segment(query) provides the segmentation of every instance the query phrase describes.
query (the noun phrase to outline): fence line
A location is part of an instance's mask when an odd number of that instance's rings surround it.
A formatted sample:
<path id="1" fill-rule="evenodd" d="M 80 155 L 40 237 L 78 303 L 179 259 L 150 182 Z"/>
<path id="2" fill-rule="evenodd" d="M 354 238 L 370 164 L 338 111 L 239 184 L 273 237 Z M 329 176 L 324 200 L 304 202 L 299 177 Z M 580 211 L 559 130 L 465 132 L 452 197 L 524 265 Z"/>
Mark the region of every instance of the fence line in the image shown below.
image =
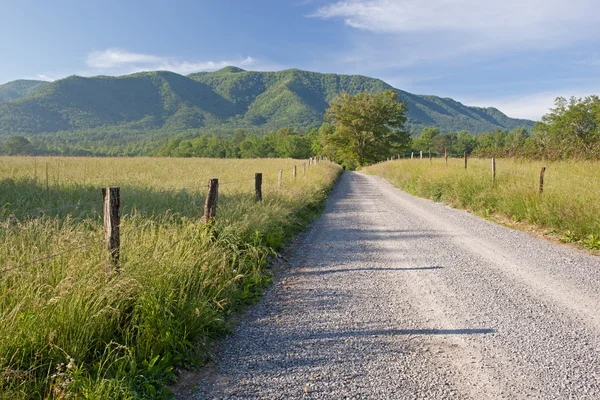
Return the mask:
<path id="1" fill-rule="evenodd" d="M 121 233 L 120 211 L 122 207 L 121 200 L 132 196 L 121 197 L 119 187 L 107 187 L 103 190 L 103 199 L 69 205 L 10 216 L 0 220 L 0 222 L 23 217 L 38 215 L 52 211 L 57 211 L 99 203 L 104 203 L 105 237 L 100 240 L 87 243 L 8 268 L 0 269 L 1 274 L 52 259 L 71 252 L 105 242 L 111 259 L 111 269 L 118 274 L 119 266 L 120 238 L 155 224 L 155 221 L 150 221 L 143 225 Z M 209 192 L 206 197 L 205 216 L 206 221 L 216 218 L 216 209 L 218 197 L 218 186 L 244 182 L 255 181 L 255 191 L 256 201 L 262 201 L 263 176 L 258 172 L 255 177 L 221 183 L 216 179 L 209 179 Z M 311 157 L 308 161 L 308 165 L 302 163 L 305 176 L 312 165 L 324 161 L 330 161 L 325 157 Z M 276 178 L 271 178 L 278 183 L 266 184 L 266 186 L 274 186 L 281 187 L 283 180 L 283 170 L 279 170 Z M 118 216 L 115 224 L 107 223 L 114 215 Z M 171 187 L 180 190 L 190 190 L 190 187 Z M 112 193 L 116 196 L 104 195 L 104 193 Z M 208 214 L 206 210 L 207 206 L 211 210 Z M 201 186 L 192 188 L 200 190 Z M 270 176 L 264 181 L 270 180 Z M 182 241 L 178 240 L 174 244 Z M 107 279 L 109 274 L 107 269 Z M 107 213 L 111 214 L 110 218 Z"/>

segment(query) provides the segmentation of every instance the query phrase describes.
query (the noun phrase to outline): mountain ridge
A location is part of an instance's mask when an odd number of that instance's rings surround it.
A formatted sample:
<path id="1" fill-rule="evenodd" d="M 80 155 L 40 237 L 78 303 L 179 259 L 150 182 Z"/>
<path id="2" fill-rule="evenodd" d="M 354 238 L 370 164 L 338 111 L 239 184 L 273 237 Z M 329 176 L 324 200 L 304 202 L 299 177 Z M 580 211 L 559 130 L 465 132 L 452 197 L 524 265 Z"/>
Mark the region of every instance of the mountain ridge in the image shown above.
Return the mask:
<path id="1" fill-rule="evenodd" d="M 293 69 L 271 72 L 246 71 L 237 67 L 229 66 L 213 72 L 192 73 L 186 76 L 167 71 L 150 71 L 114 77 L 108 76 L 82 77 L 72 76 L 52 82 L 32 81 L 14 81 L 0 86 L 0 93 L 12 93 L 0 98 L 0 136 L 50 134 L 64 132 L 81 132 L 100 129 L 117 133 L 121 130 L 142 134 L 148 131 L 158 131 L 167 136 L 185 131 L 230 133 L 238 128 L 261 133 L 288 126 L 298 129 L 306 129 L 320 125 L 329 102 L 343 91 L 353 94 L 364 91 L 375 93 L 387 90 L 395 90 L 401 100 L 407 102 L 408 119 L 407 128 L 414 134 L 426 126 L 437 126 L 443 132 L 466 130 L 476 133 L 497 129 L 512 129 L 518 126 L 529 128 L 533 125 L 532 121 L 510 118 L 494 107 L 469 107 L 453 99 L 427 95 L 418 95 L 394 88 L 382 80 L 359 75 L 327 74 Z"/>

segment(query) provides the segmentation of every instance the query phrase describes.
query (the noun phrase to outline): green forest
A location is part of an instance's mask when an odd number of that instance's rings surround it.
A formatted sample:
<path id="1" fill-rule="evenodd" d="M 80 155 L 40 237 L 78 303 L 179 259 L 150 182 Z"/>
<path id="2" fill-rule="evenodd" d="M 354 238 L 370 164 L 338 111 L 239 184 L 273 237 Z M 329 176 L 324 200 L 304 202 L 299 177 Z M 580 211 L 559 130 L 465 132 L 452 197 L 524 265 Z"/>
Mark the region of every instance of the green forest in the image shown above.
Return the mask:
<path id="1" fill-rule="evenodd" d="M 218 71 L 197 73 L 186 76 L 164 71 L 138 73 L 119 77 L 98 76 L 88 78 L 73 76 L 50 83 L 37 81 L 14 81 L 0 86 L 0 141 L 16 136 L 26 137 L 38 153 L 78 155 L 152 155 L 173 139 L 184 142 L 206 136 L 214 136 L 230 140 L 242 129 L 246 135 L 260 137 L 287 128 L 305 134 L 321 126 L 330 103 L 343 92 L 352 95 L 365 92 L 372 94 L 394 91 L 400 101 L 406 103 L 405 129 L 413 135 L 419 134 L 424 127 L 434 126 L 444 133 L 466 130 L 473 133 L 490 132 L 497 128 L 511 130 L 519 126 L 530 129 L 534 122 L 510 118 L 494 108 L 468 107 L 452 99 L 413 94 L 394 88 L 381 80 L 357 75 L 325 74 L 293 69 L 275 72 L 255 72 L 228 66 Z"/>
<path id="2" fill-rule="evenodd" d="M 522 157 L 553 160 L 570 158 L 593 159 L 600 157 L 600 100 L 597 95 L 584 98 L 557 99 L 555 107 L 529 130 L 523 127 L 518 127 L 511 130 L 497 128 L 491 131 L 477 134 L 464 130 L 446 133 L 433 126 L 424 128 L 420 133 L 387 152 L 380 152 L 372 162 L 384 160 L 392 155 L 410 156 L 411 152 L 423 151 L 426 155 L 441 156 L 447 149 L 449 156 L 461 156 L 465 153 L 483 157 Z M 135 155 L 183 157 L 236 158 L 307 158 L 313 155 L 324 155 L 333 160 L 339 158 L 331 148 L 327 146 L 325 138 L 335 132 L 335 126 L 325 121 L 320 127 L 303 130 L 285 127 L 260 136 L 240 128 L 227 136 L 206 133 L 191 137 L 182 136 L 161 141 L 150 138 L 141 144 L 120 147 L 107 145 L 103 147 L 97 144 L 95 153 L 85 149 L 85 143 L 71 145 L 68 140 L 50 145 L 37 137 L 14 136 L 4 141 L 0 147 L 4 155 Z"/>

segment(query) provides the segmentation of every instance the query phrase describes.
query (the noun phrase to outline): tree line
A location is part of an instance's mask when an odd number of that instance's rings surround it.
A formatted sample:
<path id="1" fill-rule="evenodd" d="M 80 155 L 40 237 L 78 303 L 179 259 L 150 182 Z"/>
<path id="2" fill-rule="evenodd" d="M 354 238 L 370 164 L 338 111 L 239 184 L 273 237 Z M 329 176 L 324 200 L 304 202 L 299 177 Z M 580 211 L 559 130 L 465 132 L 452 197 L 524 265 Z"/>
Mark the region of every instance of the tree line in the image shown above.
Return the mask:
<path id="1" fill-rule="evenodd" d="M 440 156 L 447 151 L 450 156 L 461 156 L 465 153 L 481 157 L 518 157 L 555 160 L 571 158 L 596 159 L 600 158 L 600 98 L 596 96 L 566 99 L 560 97 L 556 99 L 554 107 L 536 123 L 531 131 L 524 128 L 509 130 L 498 129 L 477 135 L 466 131 L 442 133 L 437 127 L 426 127 L 414 138 L 403 128 L 406 121 L 406 104 L 398 100 L 396 92 L 389 91 L 377 94 L 361 93 L 353 96 L 343 93 L 332 101 L 325 115 L 325 121 L 320 128 L 313 128 L 303 131 L 285 127 L 261 136 L 238 129 L 229 137 L 206 134 L 194 137 L 193 132 L 188 132 L 192 137 L 179 137 L 160 142 L 145 143 L 137 148 L 115 148 L 93 151 L 71 146 L 54 147 L 35 137 L 12 136 L 0 144 L 1 153 L 8 155 L 56 154 L 65 155 L 141 155 L 179 157 L 242 158 L 307 158 L 313 155 L 323 155 L 351 169 L 381 161 L 398 154 L 408 157 L 412 151 Z"/>

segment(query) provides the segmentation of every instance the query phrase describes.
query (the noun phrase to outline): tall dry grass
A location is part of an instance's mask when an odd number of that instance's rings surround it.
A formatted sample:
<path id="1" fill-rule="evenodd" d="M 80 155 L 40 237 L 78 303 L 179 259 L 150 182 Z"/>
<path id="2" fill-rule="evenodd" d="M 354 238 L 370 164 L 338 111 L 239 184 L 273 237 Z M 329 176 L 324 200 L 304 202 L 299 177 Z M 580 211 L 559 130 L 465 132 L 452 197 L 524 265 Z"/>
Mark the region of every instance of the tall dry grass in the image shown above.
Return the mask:
<path id="1" fill-rule="evenodd" d="M 577 243 L 592 249 L 600 249 L 600 162 L 582 161 L 570 161 L 550 162 L 509 159 L 497 159 L 497 182 L 492 186 L 491 159 L 469 159 L 466 171 L 463 159 L 449 159 L 447 167 L 443 159 L 433 159 L 431 163 L 428 159 L 408 159 L 385 162 L 365 168 L 366 173 L 379 175 L 398 187 L 415 195 L 441 201 L 456 207 L 467 209 L 484 216 L 497 216 L 537 226 L 551 233 L 560 235 L 563 241 Z M 543 194 L 539 194 L 539 176 L 542 167 L 546 167 Z"/>
<path id="2" fill-rule="evenodd" d="M 339 167 L 329 163 L 314 164 L 303 178 L 299 160 L 236 160 L 121 158 L 47 158 L 3 157 L 0 161 L 0 270 L 12 269 L 0 273 L 0 398 L 80 398 L 103 399 L 168 398 L 170 394 L 165 386 L 175 378 L 174 368 L 196 366 L 207 358 L 207 342 L 227 330 L 226 316 L 240 307 L 256 300 L 270 276 L 265 266 L 268 255 L 278 248 L 318 212 L 339 171 Z M 105 281 L 106 253 L 103 249 L 102 207 L 100 202 L 86 204 L 101 199 L 100 186 L 121 186 L 122 205 L 121 274 Z M 208 178 L 220 179 L 218 214 L 214 224 L 205 224 L 201 219 Z M 263 172 L 264 186 L 263 203 L 254 202 L 254 172 Z M 26 263 L 88 244 L 90 245 L 41 262 Z M 76 203 L 83 206 L 34 214 L 39 210 L 59 207 Z M 284 169 L 284 186 L 277 190 L 277 170 Z M 298 165 L 298 179 L 291 179 L 292 165 Z M 46 187 L 46 164 L 48 168 L 48 183 Z"/>

